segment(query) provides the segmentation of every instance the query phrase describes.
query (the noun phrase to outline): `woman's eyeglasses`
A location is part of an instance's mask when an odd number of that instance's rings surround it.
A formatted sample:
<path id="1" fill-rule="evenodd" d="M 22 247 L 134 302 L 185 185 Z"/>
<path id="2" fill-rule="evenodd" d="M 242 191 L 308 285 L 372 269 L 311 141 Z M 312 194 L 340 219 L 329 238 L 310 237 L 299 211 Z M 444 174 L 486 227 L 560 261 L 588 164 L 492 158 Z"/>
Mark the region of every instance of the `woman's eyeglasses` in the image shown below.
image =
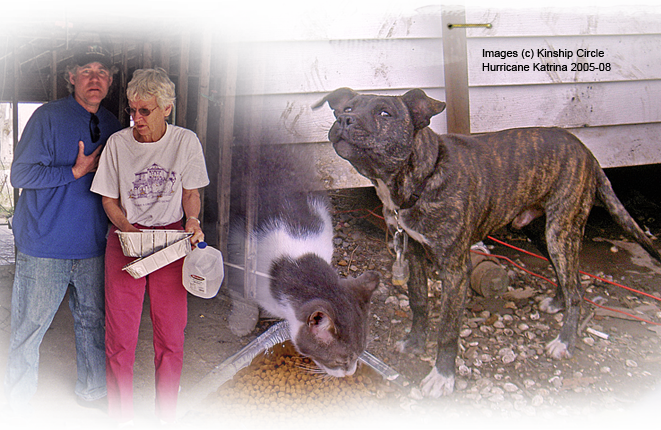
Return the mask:
<path id="1" fill-rule="evenodd" d="M 134 118 L 136 111 L 143 117 L 148 117 L 151 113 L 157 109 L 158 109 L 158 106 L 150 110 L 146 108 L 141 108 L 137 109 L 129 107 L 125 108 L 125 112 Z"/>
<path id="2" fill-rule="evenodd" d="M 90 134 L 92 142 L 95 143 L 99 140 L 100 136 L 99 119 L 95 114 L 91 114 L 90 122 L 89 124 L 90 130 Z"/>

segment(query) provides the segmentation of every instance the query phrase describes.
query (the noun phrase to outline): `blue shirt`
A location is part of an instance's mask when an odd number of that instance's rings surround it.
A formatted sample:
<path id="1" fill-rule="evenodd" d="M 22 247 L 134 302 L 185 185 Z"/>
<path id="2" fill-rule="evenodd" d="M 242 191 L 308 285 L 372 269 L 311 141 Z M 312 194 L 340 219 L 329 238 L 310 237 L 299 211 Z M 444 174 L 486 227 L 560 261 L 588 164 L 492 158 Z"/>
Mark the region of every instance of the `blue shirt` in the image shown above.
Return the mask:
<path id="1" fill-rule="evenodd" d="M 28 121 L 16 149 L 11 169 L 11 181 L 13 188 L 23 188 L 14 213 L 13 226 L 16 247 L 21 252 L 35 257 L 69 259 L 79 259 L 96 257 L 104 255 L 108 222 L 99 195 L 91 192 L 90 188 L 94 173 L 90 173 L 76 180 L 73 175 L 72 169 L 78 154 L 78 143 L 81 139 L 85 145 L 85 154 L 89 155 L 100 145 L 104 145 L 109 136 L 121 128 L 118 119 L 102 106 L 96 114 L 99 118 L 100 138 L 95 144 L 91 141 L 90 124 L 91 115 L 72 96 L 50 102 L 38 108 Z"/>

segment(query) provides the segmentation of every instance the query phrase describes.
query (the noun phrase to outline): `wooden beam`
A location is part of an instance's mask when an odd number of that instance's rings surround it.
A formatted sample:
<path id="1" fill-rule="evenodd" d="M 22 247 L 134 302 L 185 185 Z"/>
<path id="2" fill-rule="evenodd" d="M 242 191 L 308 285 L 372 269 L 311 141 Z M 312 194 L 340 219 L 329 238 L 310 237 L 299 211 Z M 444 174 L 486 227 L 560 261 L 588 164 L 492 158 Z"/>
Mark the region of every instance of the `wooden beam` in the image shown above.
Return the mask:
<path id="1" fill-rule="evenodd" d="M 461 6 L 444 6 L 442 14 L 442 36 L 446 100 L 447 132 L 451 133 L 470 134 L 470 114 L 469 103 L 467 54 L 466 41 L 466 28 L 449 28 L 450 24 L 466 24 L 465 8 Z"/>
<path id="2" fill-rule="evenodd" d="M 51 52 L 51 89 L 50 100 L 54 100 L 57 99 L 58 93 L 58 87 L 57 83 L 58 79 L 57 62 L 57 52 L 54 47 Z"/>
<path id="3" fill-rule="evenodd" d="M 13 141 L 13 154 L 15 154 L 19 138 L 19 124 L 18 117 L 20 76 L 20 68 L 16 46 L 18 40 L 14 37 L 12 51 L 13 49 L 13 80 L 14 88 L 12 100 L 12 119 Z M 14 207 L 15 209 L 18 202 L 20 192 L 19 188 L 13 188 L 13 195 Z"/>
<path id="4" fill-rule="evenodd" d="M 160 48 L 159 55 L 158 66 L 162 68 L 169 74 L 170 70 L 170 54 L 171 52 L 170 39 L 162 39 L 160 42 Z"/>
<path id="5" fill-rule="evenodd" d="M 220 249 L 227 257 L 227 245 L 229 233 L 230 203 L 230 191 L 232 160 L 232 146 L 234 138 L 234 131 L 236 87 L 238 74 L 238 51 L 235 43 L 230 42 L 225 44 L 223 51 L 223 70 L 219 92 L 221 105 L 220 109 L 219 158 L 218 163 L 219 167 L 216 181 L 217 187 L 218 220 L 217 229 Z"/>
<path id="6" fill-rule="evenodd" d="M 186 127 L 186 122 L 188 98 L 188 84 L 189 70 L 190 48 L 190 44 L 191 36 L 189 32 L 184 32 L 181 37 L 179 77 L 177 85 L 177 91 L 178 95 L 177 100 L 176 119 L 176 124 L 182 127 Z"/>
<path id="7" fill-rule="evenodd" d="M 153 66 L 153 48 L 151 43 L 149 42 L 145 42 L 144 44 L 143 42 L 142 55 L 142 68 L 152 68 Z"/>
<path id="8" fill-rule="evenodd" d="M 208 118 L 208 98 L 210 94 L 209 88 L 210 80 L 211 46 L 212 37 L 210 32 L 205 31 L 202 36 L 201 52 L 200 56 L 200 76 L 198 88 L 197 116 L 196 127 L 196 132 L 201 143 L 206 156 Z M 204 223 L 204 203 L 202 205 L 199 216 L 200 222 Z M 203 188 L 200 192 L 201 201 L 204 202 L 204 191 Z"/>
<path id="9" fill-rule="evenodd" d="M 260 58 L 253 64 L 254 78 L 250 83 L 250 90 L 248 120 L 246 133 L 248 150 L 245 185 L 244 190 L 246 206 L 245 256 L 244 289 L 244 297 L 251 300 L 255 299 L 256 293 L 257 244 L 252 232 L 257 225 L 259 201 L 258 192 L 258 180 L 259 176 L 258 167 L 260 152 L 260 145 L 263 141 L 264 135 L 262 128 L 264 89 L 265 65 L 264 60 Z"/>
<path id="10" fill-rule="evenodd" d="M 209 92 L 210 75 L 211 41 L 211 33 L 205 31 L 202 36 L 202 40 L 200 58 L 200 73 L 198 89 L 197 117 L 196 126 L 196 132 L 202 144 L 202 148 L 206 150 L 207 134 L 208 112 L 210 90 Z"/>
<path id="11" fill-rule="evenodd" d="M 128 43 L 126 39 L 124 39 L 122 45 L 122 50 L 121 67 L 119 80 L 120 82 L 119 97 L 120 97 L 118 110 L 118 117 L 122 126 L 127 128 L 130 124 L 130 119 L 124 108 L 128 107 L 128 102 L 126 94 L 126 88 L 129 80 L 128 71 Z"/>

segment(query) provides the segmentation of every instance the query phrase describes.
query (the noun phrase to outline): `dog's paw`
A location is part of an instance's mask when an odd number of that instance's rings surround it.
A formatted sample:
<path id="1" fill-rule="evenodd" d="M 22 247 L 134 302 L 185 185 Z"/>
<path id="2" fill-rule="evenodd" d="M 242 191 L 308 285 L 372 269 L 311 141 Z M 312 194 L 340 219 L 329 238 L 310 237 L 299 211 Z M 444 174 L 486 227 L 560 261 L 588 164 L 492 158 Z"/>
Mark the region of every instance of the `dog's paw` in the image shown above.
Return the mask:
<path id="1" fill-rule="evenodd" d="M 445 376 L 439 373 L 435 366 L 433 367 L 429 374 L 421 381 L 421 390 L 424 396 L 433 398 L 437 398 L 452 394 L 454 390 L 455 375 Z"/>
<path id="2" fill-rule="evenodd" d="M 547 297 L 539 302 L 539 308 L 544 312 L 550 314 L 555 314 L 564 309 L 563 307 L 556 304 L 555 299 L 551 297 Z"/>
<path id="3" fill-rule="evenodd" d="M 552 340 L 546 347 L 546 351 L 548 355 L 554 359 L 559 360 L 565 358 L 571 358 L 571 354 L 569 351 L 568 346 L 565 342 L 561 341 L 559 336 Z"/>

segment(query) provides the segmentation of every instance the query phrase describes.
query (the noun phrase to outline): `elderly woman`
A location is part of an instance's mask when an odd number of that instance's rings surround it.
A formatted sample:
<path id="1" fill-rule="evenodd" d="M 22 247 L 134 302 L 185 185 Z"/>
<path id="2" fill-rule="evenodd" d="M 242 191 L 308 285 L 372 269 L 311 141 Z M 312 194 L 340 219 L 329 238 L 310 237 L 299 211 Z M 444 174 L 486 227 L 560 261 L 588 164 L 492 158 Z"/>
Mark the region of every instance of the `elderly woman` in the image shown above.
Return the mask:
<path id="1" fill-rule="evenodd" d="M 105 259 L 106 297 L 106 358 L 109 414 L 120 423 L 131 423 L 133 419 L 133 367 L 145 292 L 149 295 L 155 356 L 156 414 L 162 423 L 174 422 L 183 359 L 184 331 L 187 321 L 187 293 L 182 284 L 182 258 L 140 279 L 135 279 L 121 269 L 134 259 L 124 256 L 116 231 L 135 232 L 145 229 L 183 229 L 194 234 L 190 241 L 194 244 L 204 239 L 198 218 L 201 206 L 199 189 L 209 184 L 201 143 L 192 131 L 166 123 L 166 119 L 172 111 L 175 98 L 174 86 L 163 69 L 142 69 L 136 71 L 127 87 L 128 109 L 135 125 L 111 135 L 102 154 L 91 189 L 102 196 L 103 206 L 112 224 L 108 237 Z"/>

